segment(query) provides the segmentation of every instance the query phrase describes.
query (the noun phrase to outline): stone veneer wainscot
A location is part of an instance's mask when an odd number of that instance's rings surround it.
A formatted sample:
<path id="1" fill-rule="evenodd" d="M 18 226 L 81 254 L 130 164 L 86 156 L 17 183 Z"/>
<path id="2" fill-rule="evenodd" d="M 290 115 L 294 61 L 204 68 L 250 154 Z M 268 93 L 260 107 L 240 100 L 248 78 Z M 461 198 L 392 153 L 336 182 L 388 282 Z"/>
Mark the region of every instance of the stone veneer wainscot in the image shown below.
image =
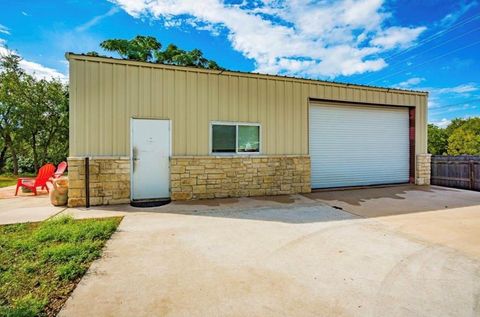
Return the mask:
<path id="1" fill-rule="evenodd" d="M 239 197 L 307 193 L 311 191 L 310 178 L 310 159 L 308 155 L 266 156 L 257 156 L 177 156 L 171 158 L 170 182 L 172 200 L 184 200 L 229 197 Z M 130 161 L 128 157 L 98 157 L 90 159 L 90 202 L 92 206 L 97 205 L 130 203 Z M 84 157 L 69 157 L 68 161 L 69 165 L 68 175 L 69 179 L 68 206 L 72 207 L 85 206 L 85 176 Z M 419 185 L 430 185 L 431 154 L 423 154 L 416 157 L 416 176 L 415 183 Z"/>
<path id="2" fill-rule="evenodd" d="M 236 197 L 306 193 L 311 192 L 310 181 L 310 159 L 308 155 L 261 156 L 177 156 L 171 158 L 171 200 L 183 200 L 230 197 Z"/>
<path id="3" fill-rule="evenodd" d="M 89 177 L 90 181 L 90 203 L 92 206 L 99 205 L 130 203 L 130 161 L 129 157 L 95 157 L 90 158 L 89 169 L 90 173 Z M 68 203 L 69 207 L 85 206 L 86 202 L 85 189 L 85 157 L 70 157 L 68 160 L 68 176 L 69 180 Z"/>
<path id="4" fill-rule="evenodd" d="M 431 177 L 431 154 L 420 154 L 416 156 L 416 175 L 415 184 L 420 185 L 430 185 Z"/>

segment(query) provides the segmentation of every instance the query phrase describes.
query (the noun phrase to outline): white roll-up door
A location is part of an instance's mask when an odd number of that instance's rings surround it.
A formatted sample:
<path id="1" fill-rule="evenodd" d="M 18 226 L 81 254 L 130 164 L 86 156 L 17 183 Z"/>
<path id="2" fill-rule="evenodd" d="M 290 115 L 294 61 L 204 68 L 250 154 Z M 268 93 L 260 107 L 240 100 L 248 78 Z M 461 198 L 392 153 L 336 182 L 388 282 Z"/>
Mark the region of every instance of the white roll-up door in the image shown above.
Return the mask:
<path id="1" fill-rule="evenodd" d="M 311 104 L 309 120 L 309 146 L 311 161 L 311 176 L 312 188 L 327 188 L 382 184 L 405 183 L 409 181 L 409 119 L 408 108 L 402 107 L 390 107 Z"/>

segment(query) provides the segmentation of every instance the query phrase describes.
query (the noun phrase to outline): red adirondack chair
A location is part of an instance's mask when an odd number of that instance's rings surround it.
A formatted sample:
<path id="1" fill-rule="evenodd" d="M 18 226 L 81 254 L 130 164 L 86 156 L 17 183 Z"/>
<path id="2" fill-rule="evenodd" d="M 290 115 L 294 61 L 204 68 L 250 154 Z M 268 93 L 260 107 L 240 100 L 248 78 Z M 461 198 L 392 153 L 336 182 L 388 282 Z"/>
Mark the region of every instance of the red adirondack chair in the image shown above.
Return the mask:
<path id="1" fill-rule="evenodd" d="M 64 161 L 62 161 L 57 167 L 57 168 L 53 176 L 53 180 L 54 179 L 61 177 L 64 173 L 67 167 L 67 163 Z"/>
<path id="2" fill-rule="evenodd" d="M 31 178 L 19 178 L 17 181 L 15 196 L 18 194 L 18 188 L 23 187 L 30 189 L 37 196 L 37 187 L 41 187 L 42 189 L 46 188 L 47 192 L 48 190 L 47 181 L 53 176 L 55 169 L 55 165 L 48 163 L 50 164 L 46 164 L 40 168 L 36 178 L 35 179 Z"/>

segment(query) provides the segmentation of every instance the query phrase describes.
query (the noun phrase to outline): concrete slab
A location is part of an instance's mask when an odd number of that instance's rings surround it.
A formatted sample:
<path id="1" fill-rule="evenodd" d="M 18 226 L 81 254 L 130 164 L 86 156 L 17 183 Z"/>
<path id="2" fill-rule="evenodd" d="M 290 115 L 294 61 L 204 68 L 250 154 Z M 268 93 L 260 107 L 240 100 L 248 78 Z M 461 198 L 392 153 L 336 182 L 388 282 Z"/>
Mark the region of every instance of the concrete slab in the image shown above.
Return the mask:
<path id="1" fill-rule="evenodd" d="M 147 212 L 152 213 L 159 212 L 163 213 L 168 212 L 186 212 L 207 211 L 231 209 L 242 209 L 262 207 L 275 207 L 292 206 L 300 204 L 304 204 L 313 203 L 318 205 L 318 202 L 302 195 L 282 195 L 280 196 L 264 196 L 252 197 L 230 198 L 211 199 L 184 201 L 174 201 L 165 205 L 157 207 L 145 208 L 133 207 L 129 205 L 95 206 L 94 209 L 99 210 L 119 210 L 127 212 Z"/>
<path id="2" fill-rule="evenodd" d="M 143 214 L 144 215 L 160 213 L 190 214 L 194 215 L 204 212 L 211 216 L 223 217 L 227 211 L 230 217 L 236 216 L 240 218 L 251 217 L 253 218 L 259 215 L 255 213 L 249 213 L 248 210 L 255 210 L 265 208 L 278 208 L 313 205 L 314 206 L 327 206 L 327 205 L 307 198 L 301 195 L 286 195 L 282 196 L 264 196 L 256 197 L 228 198 L 204 200 L 188 201 L 175 201 L 163 206 L 146 208 L 133 207 L 129 205 L 94 206 L 90 208 L 69 208 L 62 214 L 69 214 L 76 218 L 89 218 L 119 216 Z M 301 219 L 290 213 L 290 218 L 283 220 L 287 222 L 305 221 L 305 219 Z"/>
<path id="3" fill-rule="evenodd" d="M 375 218 L 390 229 L 407 235 L 412 238 L 417 239 L 431 243 L 449 247 L 474 258 L 480 259 L 480 206 L 467 207 L 435 211 L 407 214 Z"/>
<path id="4" fill-rule="evenodd" d="M 94 263 L 61 312 L 60 316 L 100 315 L 105 316 L 202 316 L 206 315 L 317 316 L 474 316 L 480 314 L 480 193 L 436 187 L 397 187 L 314 193 L 306 195 L 211 200 L 207 201 L 179 202 L 156 208 L 136 208 L 126 205 L 66 209 L 50 206 L 47 195 L 13 197 L 14 188 L 0 189 L 0 210 L 0 224 L 43 220 L 60 212 L 81 218 L 125 216 L 118 231 L 108 243 L 103 257 Z"/>
<path id="5" fill-rule="evenodd" d="M 44 220 L 61 212 L 66 208 L 51 206 L 47 191 L 39 191 L 38 195 L 36 196 L 30 193 L 21 193 L 17 196 L 15 196 L 15 186 L 9 186 L 11 187 L 0 188 L 0 224 L 8 224 L 28 222 L 35 222 Z"/>
<path id="6" fill-rule="evenodd" d="M 229 210 L 208 210 L 193 212 L 127 212 L 117 232 L 107 245 L 104 257 L 94 263 L 61 312 L 59 316 L 226 316 L 472 316 L 480 314 L 480 263 L 477 258 L 471 257 L 445 246 L 414 238 L 394 227 L 395 223 L 387 224 L 377 218 L 363 219 L 324 205 L 297 205 Z"/>
<path id="7" fill-rule="evenodd" d="M 385 187 L 330 191 L 321 191 L 306 195 L 309 198 L 328 205 L 340 207 L 344 210 L 361 217 L 374 217 L 390 229 L 407 235 L 411 238 L 452 248 L 469 256 L 480 258 L 480 192 L 434 186 L 422 186 L 406 185 Z"/>
<path id="8" fill-rule="evenodd" d="M 351 213 L 364 217 L 379 217 L 427 211 L 432 211 L 463 207 L 476 207 L 480 206 L 480 192 L 457 189 L 437 186 L 427 186 L 403 185 L 399 186 L 378 187 L 328 191 L 319 191 L 304 195 L 306 198 L 327 204 L 331 206 L 337 206 Z"/>

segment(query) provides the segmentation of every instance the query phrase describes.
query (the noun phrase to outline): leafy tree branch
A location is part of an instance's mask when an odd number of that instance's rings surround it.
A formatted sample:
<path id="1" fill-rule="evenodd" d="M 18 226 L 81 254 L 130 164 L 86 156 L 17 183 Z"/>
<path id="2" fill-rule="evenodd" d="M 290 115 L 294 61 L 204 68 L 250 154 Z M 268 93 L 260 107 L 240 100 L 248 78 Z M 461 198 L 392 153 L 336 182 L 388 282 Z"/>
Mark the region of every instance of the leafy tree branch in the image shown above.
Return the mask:
<path id="1" fill-rule="evenodd" d="M 162 51 L 162 45 L 155 37 L 138 35 L 131 40 L 121 39 L 109 39 L 100 43 L 100 47 L 107 51 L 116 53 L 122 58 L 131 60 L 175 65 L 196 67 L 208 69 L 223 70 L 215 61 L 205 58 L 199 49 L 194 49 L 190 51 L 183 50 L 171 43 Z M 87 55 L 96 56 L 101 56 L 96 52 L 88 52 Z"/>

